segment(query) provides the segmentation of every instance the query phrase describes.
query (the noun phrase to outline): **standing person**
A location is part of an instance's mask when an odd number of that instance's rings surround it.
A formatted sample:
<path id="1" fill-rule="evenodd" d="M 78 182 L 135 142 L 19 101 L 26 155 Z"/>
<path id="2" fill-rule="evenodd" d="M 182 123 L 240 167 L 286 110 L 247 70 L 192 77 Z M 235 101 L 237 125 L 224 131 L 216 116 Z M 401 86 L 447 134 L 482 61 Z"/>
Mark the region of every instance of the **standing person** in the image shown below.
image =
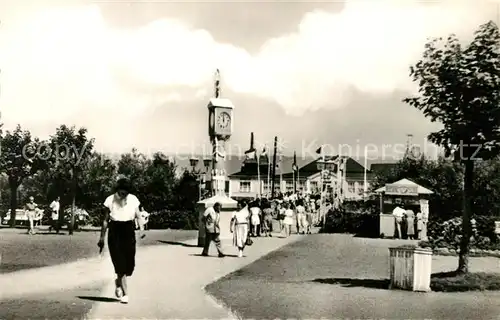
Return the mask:
<path id="1" fill-rule="evenodd" d="M 422 231 L 424 227 L 423 216 L 422 212 L 419 211 L 416 216 L 417 224 L 417 238 L 418 240 L 422 240 Z"/>
<path id="2" fill-rule="evenodd" d="M 291 230 L 293 223 L 294 212 L 289 203 L 285 204 L 285 209 L 283 222 L 285 233 L 285 237 L 287 237 L 291 235 Z"/>
<path id="3" fill-rule="evenodd" d="M 37 212 L 38 206 L 34 201 L 34 197 L 30 195 L 28 203 L 26 203 L 25 208 L 25 213 L 28 219 L 29 223 L 28 231 L 27 233 L 31 235 L 35 234 L 34 225 L 34 221 Z"/>
<path id="4" fill-rule="evenodd" d="M 302 200 L 298 200 L 298 204 L 296 208 L 296 213 L 298 224 L 298 228 L 297 233 L 300 233 L 305 234 L 307 230 L 308 223 L 306 215 L 306 210 L 304 206 L 303 205 Z"/>
<path id="5" fill-rule="evenodd" d="M 263 205 L 263 217 L 262 230 L 265 237 L 272 237 L 271 231 L 272 231 L 273 210 L 271 207 L 270 203 L 266 200 Z"/>
<path id="6" fill-rule="evenodd" d="M 201 256 L 208 256 L 211 242 L 215 242 L 216 248 L 218 252 L 218 256 L 222 258 L 226 255 L 222 251 L 220 236 L 220 216 L 221 204 L 217 202 L 212 206 L 206 209 L 204 213 L 205 233 L 205 241 L 203 250 Z"/>
<path id="7" fill-rule="evenodd" d="M 140 210 L 142 221 L 144 227 L 144 231 L 148 229 L 148 223 L 150 214 L 146 211 L 144 210 L 143 206 L 140 206 L 139 210 Z M 135 219 L 135 224 L 136 230 L 139 229 L 140 229 L 139 224 L 139 219 Z"/>
<path id="8" fill-rule="evenodd" d="M 261 210 L 258 205 L 257 201 L 253 201 L 250 206 L 251 222 L 252 226 L 251 227 L 251 235 L 255 237 L 259 234 L 257 234 L 259 226 L 261 222 L 260 220 Z"/>
<path id="9" fill-rule="evenodd" d="M 412 240 L 414 239 L 415 231 L 415 227 L 414 229 L 415 223 L 415 217 L 414 213 L 411 209 L 407 209 L 409 210 L 406 210 L 406 219 L 407 231 L 407 235 L 410 240 Z"/>
<path id="10" fill-rule="evenodd" d="M 246 245 L 247 240 L 249 232 L 249 225 L 250 213 L 247 208 L 245 202 L 240 202 L 237 206 L 237 210 L 233 214 L 230 225 L 230 232 L 233 233 L 233 245 L 238 248 L 238 257 L 243 257 L 243 252 Z"/>
<path id="11" fill-rule="evenodd" d="M 58 234 L 60 230 L 59 225 L 59 219 L 60 201 L 60 197 L 58 196 L 50 205 L 49 207 L 51 212 L 51 224 L 49 227 L 49 231 L 50 233 L 53 228 Z"/>
<path id="12" fill-rule="evenodd" d="M 395 219 L 395 224 L 396 228 L 395 233 L 396 233 L 395 238 L 397 238 L 401 239 L 402 237 L 402 226 L 401 228 L 403 217 L 406 211 L 401 207 L 400 206 L 396 206 L 393 211 L 393 213 L 392 213 Z"/>
<path id="13" fill-rule="evenodd" d="M 311 231 L 313 223 L 313 212 L 312 214 L 311 210 L 306 210 L 306 219 L 307 225 L 306 232 L 307 234 L 311 234 L 312 233 Z"/>
<path id="14" fill-rule="evenodd" d="M 134 220 L 139 219 L 141 233 L 144 229 L 139 209 L 140 202 L 136 196 L 131 193 L 131 182 L 126 178 L 120 178 L 116 183 L 114 194 L 107 197 L 103 205 L 108 209 L 103 223 L 98 245 L 102 250 L 106 233 L 108 229 L 108 245 L 109 251 L 116 275 L 115 286 L 116 286 L 115 293 L 122 303 L 129 303 L 129 295 L 127 283 L 127 277 L 132 276 L 135 268 L 136 241 Z M 144 238 L 145 234 L 140 237 Z"/>

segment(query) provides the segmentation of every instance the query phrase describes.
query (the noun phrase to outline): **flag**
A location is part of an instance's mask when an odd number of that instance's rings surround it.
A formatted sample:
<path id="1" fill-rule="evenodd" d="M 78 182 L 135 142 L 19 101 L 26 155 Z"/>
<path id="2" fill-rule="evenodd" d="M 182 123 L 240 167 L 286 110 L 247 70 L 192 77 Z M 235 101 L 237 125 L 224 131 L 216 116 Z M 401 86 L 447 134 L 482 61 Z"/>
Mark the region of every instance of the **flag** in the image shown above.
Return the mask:
<path id="1" fill-rule="evenodd" d="M 261 155 L 263 156 L 267 156 L 267 146 L 265 145 L 264 144 L 263 149 Z"/>
<path id="2" fill-rule="evenodd" d="M 250 160 L 251 159 L 256 159 L 256 151 L 254 148 L 253 150 L 249 150 L 245 152 L 246 159 Z"/>
<path id="3" fill-rule="evenodd" d="M 292 168 L 294 172 L 298 171 L 297 160 L 296 156 L 296 152 L 294 152 L 294 155 Z"/>

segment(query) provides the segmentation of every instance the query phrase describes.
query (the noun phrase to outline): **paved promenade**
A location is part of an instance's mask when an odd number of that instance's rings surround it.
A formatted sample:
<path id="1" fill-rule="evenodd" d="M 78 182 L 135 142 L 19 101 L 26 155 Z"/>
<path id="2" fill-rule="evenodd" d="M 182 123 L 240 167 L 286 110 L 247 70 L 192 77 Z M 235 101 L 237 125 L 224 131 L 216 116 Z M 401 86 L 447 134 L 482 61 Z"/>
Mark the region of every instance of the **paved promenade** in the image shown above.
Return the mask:
<path id="1" fill-rule="evenodd" d="M 230 241 L 223 241 L 224 252 L 229 256 L 222 258 L 217 258 L 215 247 L 211 248 L 211 257 L 200 257 L 201 249 L 196 247 L 196 240 L 161 246 L 153 246 L 139 250 L 137 254 L 137 264 L 135 273 L 129 280 L 130 301 L 127 306 L 116 302 L 96 302 L 86 319 L 150 319 L 157 318 L 198 319 L 202 318 L 213 319 L 235 319 L 228 311 L 205 293 L 204 287 L 210 283 L 238 269 L 287 244 L 300 239 L 305 236 L 293 235 L 287 239 L 275 237 L 271 238 L 256 238 L 253 246 L 247 247 L 244 258 L 236 258 L 236 248 L 232 247 Z M 106 298 L 114 298 L 114 293 L 113 271 L 104 272 L 109 278 L 109 284 L 103 291 L 101 297 Z M 106 259 L 107 264 L 112 263 Z"/>

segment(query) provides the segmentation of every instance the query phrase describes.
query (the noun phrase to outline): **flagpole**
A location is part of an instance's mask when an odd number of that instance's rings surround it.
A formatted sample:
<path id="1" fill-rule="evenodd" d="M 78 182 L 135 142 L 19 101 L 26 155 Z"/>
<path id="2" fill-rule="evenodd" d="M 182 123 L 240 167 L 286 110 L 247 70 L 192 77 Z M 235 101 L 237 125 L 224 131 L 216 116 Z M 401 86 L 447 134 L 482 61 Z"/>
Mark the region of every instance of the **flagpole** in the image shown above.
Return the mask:
<path id="1" fill-rule="evenodd" d="M 268 150 L 266 154 L 267 156 L 268 169 L 267 172 L 267 198 L 270 198 L 270 181 L 271 169 L 269 155 Z M 266 149 L 267 151 L 267 146 Z"/>
<path id="2" fill-rule="evenodd" d="M 368 166 L 367 157 L 367 149 L 365 144 L 364 151 L 364 182 L 363 186 L 364 194 L 364 199 L 368 198 L 367 197 L 368 186 L 367 185 L 367 164 Z"/>
<path id="3" fill-rule="evenodd" d="M 325 159 L 324 148 L 324 144 L 322 144 L 321 147 L 321 161 L 323 162 L 320 179 L 321 183 L 320 204 L 320 208 L 322 223 L 324 229 L 326 222 L 326 216 L 324 200 L 324 173 L 325 169 L 324 166 L 326 166 Z"/>
<path id="4" fill-rule="evenodd" d="M 257 161 L 257 170 L 258 188 L 258 196 L 260 199 L 261 195 L 261 189 L 262 189 L 260 173 L 260 158 L 258 153 L 256 149 L 255 153 Z"/>

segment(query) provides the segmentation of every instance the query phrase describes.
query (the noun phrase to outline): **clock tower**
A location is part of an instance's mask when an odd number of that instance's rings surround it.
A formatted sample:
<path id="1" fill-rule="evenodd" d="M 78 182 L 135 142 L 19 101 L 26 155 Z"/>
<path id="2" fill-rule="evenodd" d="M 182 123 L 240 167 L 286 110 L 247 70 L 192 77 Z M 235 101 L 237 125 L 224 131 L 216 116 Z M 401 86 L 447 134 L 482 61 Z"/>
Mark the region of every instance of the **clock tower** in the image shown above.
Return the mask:
<path id="1" fill-rule="evenodd" d="M 232 239 L 232 235 L 229 231 L 230 220 L 233 212 L 236 208 L 237 202 L 229 197 L 226 193 L 226 187 L 227 175 L 225 163 L 226 155 L 226 143 L 230 138 L 233 132 L 233 113 L 234 107 L 231 101 L 228 99 L 220 97 L 220 73 L 217 69 L 215 81 L 215 91 L 214 98 L 210 99 L 207 106 L 208 110 L 208 132 L 212 147 L 211 192 L 212 190 L 212 197 L 198 202 L 199 219 L 199 227 L 198 246 L 204 246 L 205 230 L 202 217 L 205 209 L 211 206 L 217 202 L 222 206 L 220 217 L 221 239 Z"/>

